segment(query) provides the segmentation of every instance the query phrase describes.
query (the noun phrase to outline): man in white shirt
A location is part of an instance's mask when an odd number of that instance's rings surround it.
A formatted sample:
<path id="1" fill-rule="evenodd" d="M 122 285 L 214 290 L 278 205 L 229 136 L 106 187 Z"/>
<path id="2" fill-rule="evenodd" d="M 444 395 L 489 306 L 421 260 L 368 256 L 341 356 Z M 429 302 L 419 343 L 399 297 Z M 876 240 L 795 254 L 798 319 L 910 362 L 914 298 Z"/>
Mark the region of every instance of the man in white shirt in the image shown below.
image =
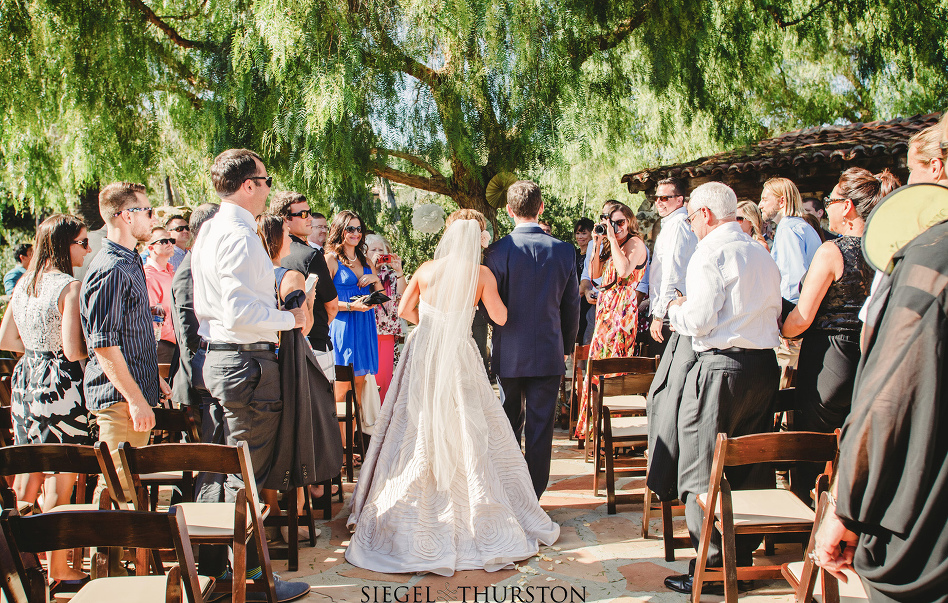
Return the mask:
<path id="1" fill-rule="evenodd" d="M 685 185 L 678 179 L 670 178 L 659 181 L 656 187 L 655 206 L 661 218 L 661 229 L 654 245 L 654 251 L 649 270 L 649 292 L 651 321 L 650 332 L 653 339 L 659 346 L 655 353 L 664 354 L 665 344 L 671 333 L 666 316 L 668 305 L 677 295 L 676 291 L 687 295 L 685 276 L 688 264 L 698 242 L 687 221 L 687 211 L 684 206 L 686 193 Z"/>
<path id="2" fill-rule="evenodd" d="M 721 183 L 710 182 L 695 189 L 688 204 L 688 218 L 699 241 L 688 266 L 686 279 L 688 296 L 674 299 L 668 307 L 668 318 L 673 329 L 691 340 L 697 359 L 688 374 L 679 412 L 679 493 L 686 506 L 686 519 L 693 544 L 697 548 L 703 514 L 697 503 L 697 495 L 707 490 L 717 432 L 738 436 L 768 431 L 772 428 L 774 402 L 779 376 L 774 350 L 778 343 L 778 321 L 781 307 L 779 270 L 765 248 L 744 233 L 735 220 L 737 200 L 733 190 Z M 740 489 L 773 486 L 774 473 L 766 467 L 726 473 L 733 488 Z M 689 574 L 667 577 L 665 583 L 671 590 L 691 594 L 693 566 Z M 737 539 L 738 564 L 746 566 L 760 539 Z M 718 535 L 712 538 L 707 565 L 721 567 L 720 539 Z"/>
<path id="3" fill-rule="evenodd" d="M 232 149 L 219 154 L 211 169 L 212 182 L 221 201 L 219 213 L 203 226 L 192 250 L 192 275 L 194 283 L 194 310 L 200 324 L 198 332 L 206 343 L 207 352 L 203 372 L 206 388 L 223 406 L 225 443 L 234 446 L 239 440 L 247 443 L 259 489 L 269 473 L 282 410 L 280 376 L 275 349 L 280 331 L 304 327 L 305 307 L 283 312 L 277 308 L 274 266 L 257 234 L 256 218 L 264 211 L 272 180 L 258 154 L 245 149 Z M 287 601 L 302 597 L 310 590 L 305 583 L 285 582 L 274 576 L 278 601 Z M 247 578 L 258 578 L 262 573 L 255 547 L 247 547 Z M 225 483 L 225 500 L 234 501 L 236 491 L 244 486 L 240 475 L 229 475 Z M 220 551 L 219 567 L 209 567 L 210 571 L 221 575 L 227 551 Z M 252 601 L 264 593 L 247 593 L 247 600 Z"/>
<path id="4" fill-rule="evenodd" d="M 804 213 L 801 195 L 795 184 L 786 178 L 771 178 L 764 185 L 759 206 L 764 222 L 773 220 L 777 227 L 771 254 L 778 267 L 781 277 L 781 296 L 795 306 L 799 299 L 799 283 L 808 269 L 816 250 L 823 243 L 818 234 L 802 217 Z"/>

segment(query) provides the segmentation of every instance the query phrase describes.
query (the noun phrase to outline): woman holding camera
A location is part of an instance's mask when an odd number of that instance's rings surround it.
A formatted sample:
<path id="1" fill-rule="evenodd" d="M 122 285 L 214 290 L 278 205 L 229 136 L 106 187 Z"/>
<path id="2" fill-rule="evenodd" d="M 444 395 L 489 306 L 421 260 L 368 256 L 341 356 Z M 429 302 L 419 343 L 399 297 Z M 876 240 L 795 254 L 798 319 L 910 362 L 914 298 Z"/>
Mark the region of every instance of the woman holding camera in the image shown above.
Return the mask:
<path id="1" fill-rule="evenodd" d="M 615 201 L 605 207 L 599 224 L 595 226 L 593 234 L 593 255 L 590 264 L 590 275 L 594 278 L 602 278 L 596 313 L 595 328 L 589 351 L 589 359 L 633 356 L 638 321 L 638 304 L 636 288 L 644 276 L 647 268 L 648 250 L 638 231 L 638 223 L 633 210 L 624 204 Z M 576 434 L 578 438 L 584 438 L 587 430 L 586 411 L 588 404 L 588 392 L 584 392 L 582 404 L 579 415 Z"/>
<path id="2" fill-rule="evenodd" d="M 398 354 L 395 338 L 401 334 L 401 324 L 397 310 L 401 295 L 407 285 L 404 275 L 401 258 L 392 253 L 391 246 L 385 238 L 377 234 L 370 234 L 365 237 L 368 259 L 377 267 L 379 279 L 382 285 L 384 293 L 391 299 L 375 307 L 379 361 L 379 371 L 376 377 L 382 402 L 384 402 L 397 360 Z"/>

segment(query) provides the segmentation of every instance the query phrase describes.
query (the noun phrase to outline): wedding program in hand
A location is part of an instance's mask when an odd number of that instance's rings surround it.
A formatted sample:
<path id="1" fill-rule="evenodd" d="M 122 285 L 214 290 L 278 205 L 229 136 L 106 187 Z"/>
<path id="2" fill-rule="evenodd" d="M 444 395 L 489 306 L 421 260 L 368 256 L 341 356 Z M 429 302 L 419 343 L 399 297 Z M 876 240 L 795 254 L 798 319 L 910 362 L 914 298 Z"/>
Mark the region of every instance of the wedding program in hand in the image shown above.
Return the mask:
<path id="1" fill-rule="evenodd" d="M 379 572 L 430 572 L 450 577 L 457 570 L 482 569 L 493 572 L 538 553 L 539 544 L 552 545 L 561 531 L 540 506 L 523 456 L 502 406 L 492 388 L 470 331 L 475 305 L 482 301 L 493 322 L 503 325 L 508 313 L 498 294 L 495 278 L 481 263 L 483 216 L 472 210 L 460 210 L 450 216 L 433 260 L 421 265 L 412 278 L 400 304 L 399 314 L 418 325 L 408 338 L 377 423 L 353 498 L 348 524 L 354 532 L 345 556 L 352 565 Z"/>

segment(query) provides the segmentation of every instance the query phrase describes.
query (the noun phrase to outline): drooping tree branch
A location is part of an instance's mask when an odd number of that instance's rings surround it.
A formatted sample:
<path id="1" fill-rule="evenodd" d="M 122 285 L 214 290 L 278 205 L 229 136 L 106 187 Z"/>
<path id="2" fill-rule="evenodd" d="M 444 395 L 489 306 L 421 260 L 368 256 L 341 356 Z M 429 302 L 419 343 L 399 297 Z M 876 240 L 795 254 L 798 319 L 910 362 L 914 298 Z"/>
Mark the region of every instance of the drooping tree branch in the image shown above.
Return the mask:
<path id="1" fill-rule="evenodd" d="M 407 185 L 411 187 L 436 193 L 448 196 L 452 196 L 455 192 L 443 176 L 424 177 L 405 172 L 376 161 L 370 161 L 369 166 L 370 172 L 374 175 L 387 178 L 392 181 Z"/>
<path id="2" fill-rule="evenodd" d="M 398 151 L 381 148 L 372 149 L 371 153 L 377 156 L 380 155 L 387 155 L 406 160 L 424 169 L 436 177 L 444 179 L 443 174 L 428 162 L 418 157 L 405 152 Z"/>
<path id="3" fill-rule="evenodd" d="M 204 50 L 208 48 L 205 43 L 187 39 L 180 35 L 176 30 L 163 20 L 149 7 L 141 0 L 128 0 L 128 4 L 131 8 L 136 9 L 145 17 L 146 21 L 154 25 L 166 35 L 172 42 L 181 47 L 187 49 L 195 49 Z"/>
<path id="4" fill-rule="evenodd" d="M 575 42 L 571 45 L 570 54 L 576 64 L 582 64 L 593 55 L 616 47 L 627 39 L 631 34 L 648 20 L 651 6 L 651 0 L 647 0 L 639 9 L 621 22 L 611 30 L 583 40 Z"/>
<path id="5" fill-rule="evenodd" d="M 783 29 L 797 25 L 807 20 L 828 5 L 837 1 L 835 0 L 822 0 L 813 8 L 801 16 L 795 19 L 787 20 L 779 9 L 770 4 L 765 10 L 771 15 L 778 26 Z"/>

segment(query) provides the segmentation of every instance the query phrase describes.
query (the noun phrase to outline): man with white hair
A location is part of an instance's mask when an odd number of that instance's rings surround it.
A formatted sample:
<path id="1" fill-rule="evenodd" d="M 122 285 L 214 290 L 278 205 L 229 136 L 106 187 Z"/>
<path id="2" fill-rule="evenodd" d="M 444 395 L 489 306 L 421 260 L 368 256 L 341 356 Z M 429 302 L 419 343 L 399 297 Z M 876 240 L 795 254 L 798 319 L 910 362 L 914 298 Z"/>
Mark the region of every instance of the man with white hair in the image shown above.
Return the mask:
<path id="1" fill-rule="evenodd" d="M 699 241 L 688 265 L 686 278 L 687 296 L 672 300 L 667 313 L 672 329 L 691 338 L 697 360 L 688 373 L 679 412 L 678 433 L 680 452 L 678 490 L 686 508 L 686 519 L 693 544 L 697 550 L 703 515 L 696 496 L 707 491 L 717 432 L 723 432 L 732 437 L 768 431 L 772 426 L 775 394 L 778 387 L 779 372 L 774 351 L 778 344 L 778 320 L 781 308 L 780 273 L 775 262 L 765 248 L 744 233 L 736 221 L 737 198 L 732 189 L 721 183 L 711 181 L 694 190 L 688 204 L 688 220 Z M 733 489 L 760 488 L 774 485 L 774 472 L 767 467 L 749 466 L 725 473 Z M 737 539 L 738 565 L 751 565 L 751 553 L 760 543 L 759 537 Z M 667 577 L 664 583 L 673 591 L 691 594 L 693 562 L 689 574 Z M 707 566 L 722 566 L 720 535 L 712 537 Z"/>

